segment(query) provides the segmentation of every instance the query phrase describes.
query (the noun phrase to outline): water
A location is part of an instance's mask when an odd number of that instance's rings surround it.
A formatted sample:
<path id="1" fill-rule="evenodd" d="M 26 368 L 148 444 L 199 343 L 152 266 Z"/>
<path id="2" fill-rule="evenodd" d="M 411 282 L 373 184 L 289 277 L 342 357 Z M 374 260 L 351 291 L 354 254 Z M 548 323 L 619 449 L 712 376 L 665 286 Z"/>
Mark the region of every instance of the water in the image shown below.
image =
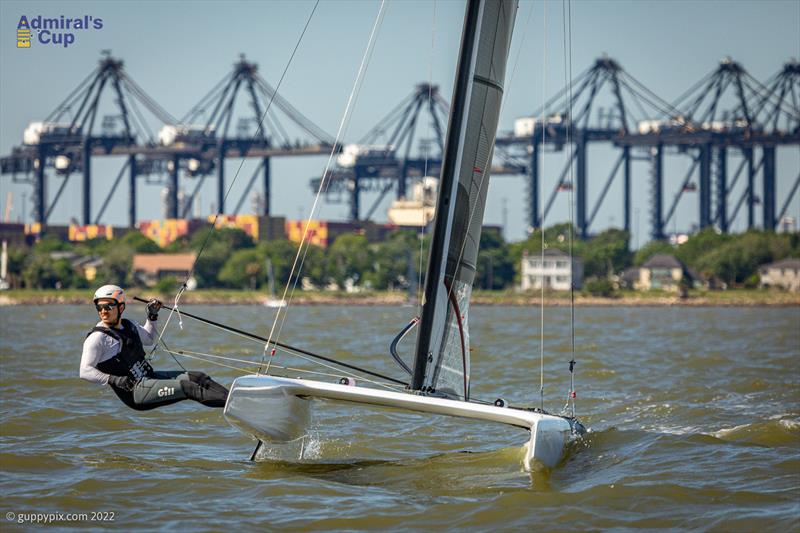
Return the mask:
<path id="1" fill-rule="evenodd" d="M 592 433 L 572 448 L 563 464 L 550 472 L 527 474 L 521 469 L 523 430 L 468 421 L 328 404 L 319 406 L 301 452 L 299 443 L 268 447 L 260 462 L 248 462 L 254 443 L 227 424 L 219 411 L 186 402 L 142 414 L 128 409 L 107 389 L 77 379 L 81 342 L 96 318 L 90 306 L 23 306 L 1 308 L 0 458 L 3 530 L 32 527 L 17 521 L 33 513 L 64 513 L 50 527 L 172 530 L 177 527 L 204 530 L 310 530 L 415 529 L 526 530 L 648 529 L 796 531 L 800 529 L 800 308 L 665 308 L 583 307 L 577 309 L 577 413 Z M 490 400 L 502 396 L 514 404 L 539 402 L 539 314 L 537 308 L 477 307 L 472 310 L 473 396 Z M 280 340 L 401 378 L 387 352 L 390 339 L 414 313 L 411 307 L 291 307 Z M 567 398 L 570 350 L 569 309 L 546 309 L 545 408 L 559 411 Z M 171 347 L 259 360 L 262 346 L 184 319 L 184 331 L 171 328 L 166 340 Z M 192 306 L 195 313 L 265 335 L 275 311 L 252 306 Z M 229 385 L 237 371 L 183 359 L 186 368 L 203 369 Z M 114 522 L 66 521 L 66 513 L 113 513 Z M 154 361 L 157 369 L 177 368 L 177 363 L 163 353 Z M 310 365 L 280 356 L 277 364 Z M 128 314 L 143 318 L 142 308 L 134 305 Z"/>

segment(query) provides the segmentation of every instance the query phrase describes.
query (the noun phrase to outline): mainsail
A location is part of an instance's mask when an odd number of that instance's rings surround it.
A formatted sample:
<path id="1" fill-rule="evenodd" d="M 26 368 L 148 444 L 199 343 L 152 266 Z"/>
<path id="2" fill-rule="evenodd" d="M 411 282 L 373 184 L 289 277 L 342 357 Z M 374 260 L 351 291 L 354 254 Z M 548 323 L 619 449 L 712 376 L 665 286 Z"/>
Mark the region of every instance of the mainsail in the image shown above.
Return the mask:
<path id="1" fill-rule="evenodd" d="M 484 211 L 503 89 L 507 60 L 518 0 L 468 0 L 441 174 L 432 241 L 429 258 L 420 328 L 417 340 L 412 389 L 433 392 L 464 400 L 469 399 L 469 379 L 470 359 L 468 319 L 469 301 L 475 274 Z"/>

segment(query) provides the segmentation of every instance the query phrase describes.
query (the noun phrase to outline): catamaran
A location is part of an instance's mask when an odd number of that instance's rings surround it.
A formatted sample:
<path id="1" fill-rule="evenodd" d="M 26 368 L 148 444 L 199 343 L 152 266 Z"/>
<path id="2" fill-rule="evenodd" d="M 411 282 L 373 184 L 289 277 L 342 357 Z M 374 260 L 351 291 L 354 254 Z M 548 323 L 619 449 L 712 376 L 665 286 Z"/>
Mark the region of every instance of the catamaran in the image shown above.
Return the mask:
<path id="1" fill-rule="evenodd" d="M 233 382 L 223 415 L 233 426 L 262 442 L 288 442 L 305 436 L 312 407 L 320 401 L 347 402 L 354 406 L 373 406 L 460 417 L 511 425 L 529 431 L 523 462 L 525 470 L 556 466 L 564 457 L 568 442 L 584 431 L 574 416 L 550 414 L 539 408 L 520 408 L 509 406 L 503 400 L 480 402 L 470 397 L 470 354 L 469 313 L 470 296 L 475 275 L 482 224 L 511 38 L 517 9 L 517 0 L 468 0 L 466 11 L 439 185 L 439 191 L 426 276 L 421 316 L 405 327 L 391 345 L 391 353 L 408 377 L 408 381 L 392 380 L 402 385 L 396 390 L 386 390 L 344 378 L 338 383 L 284 377 L 260 373 L 239 377 Z M 414 326 L 418 328 L 412 368 L 395 353 L 397 344 Z M 268 339 L 273 347 L 283 345 Z"/>

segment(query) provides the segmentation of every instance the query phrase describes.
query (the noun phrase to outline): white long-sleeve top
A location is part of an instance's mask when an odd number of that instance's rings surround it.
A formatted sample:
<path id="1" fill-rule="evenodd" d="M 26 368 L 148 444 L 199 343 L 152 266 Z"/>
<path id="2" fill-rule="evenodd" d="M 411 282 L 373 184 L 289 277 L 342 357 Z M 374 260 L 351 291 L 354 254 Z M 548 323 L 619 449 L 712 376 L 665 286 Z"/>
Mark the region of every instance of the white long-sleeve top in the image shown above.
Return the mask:
<path id="1" fill-rule="evenodd" d="M 121 349 L 119 341 L 104 333 L 95 331 L 90 334 L 84 341 L 80 367 L 80 378 L 98 384 L 108 384 L 109 375 L 97 369 L 97 365 L 117 355 Z M 134 322 L 143 346 L 153 345 L 157 339 L 157 330 L 154 323 L 148 319 L 142 327 Z M 101 320 L 95 327 L 106 327 Z"/>

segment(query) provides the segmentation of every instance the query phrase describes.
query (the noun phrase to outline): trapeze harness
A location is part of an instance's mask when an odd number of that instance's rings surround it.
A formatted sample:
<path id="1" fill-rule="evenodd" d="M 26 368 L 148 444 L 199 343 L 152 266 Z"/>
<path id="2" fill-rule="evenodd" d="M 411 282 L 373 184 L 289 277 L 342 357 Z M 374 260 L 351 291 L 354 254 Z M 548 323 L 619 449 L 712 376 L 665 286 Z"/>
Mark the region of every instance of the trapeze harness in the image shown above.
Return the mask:
<path id="1" fill-rule="evenodd" d="M 144 348 L 135 325 L 127 319 L 122 319 L 120 329 L 95 326 L 86 337 L 95 332 L 103 333 L 118 341 L 120 345 L 120 352 L 111 358 L 96 365 L 97 369 L 107 374 L 123 377 L 128 376 L 136 382 L 132 391 L 109 384 L 123 403 L 134 410 L 148 410 L 178 402 L 187 399 L 191 399 L 209 407 L 224 407 L 228 393 L 227 389 L 202 372 L 180 371 L 156 372 L 146 359 Z"/>

